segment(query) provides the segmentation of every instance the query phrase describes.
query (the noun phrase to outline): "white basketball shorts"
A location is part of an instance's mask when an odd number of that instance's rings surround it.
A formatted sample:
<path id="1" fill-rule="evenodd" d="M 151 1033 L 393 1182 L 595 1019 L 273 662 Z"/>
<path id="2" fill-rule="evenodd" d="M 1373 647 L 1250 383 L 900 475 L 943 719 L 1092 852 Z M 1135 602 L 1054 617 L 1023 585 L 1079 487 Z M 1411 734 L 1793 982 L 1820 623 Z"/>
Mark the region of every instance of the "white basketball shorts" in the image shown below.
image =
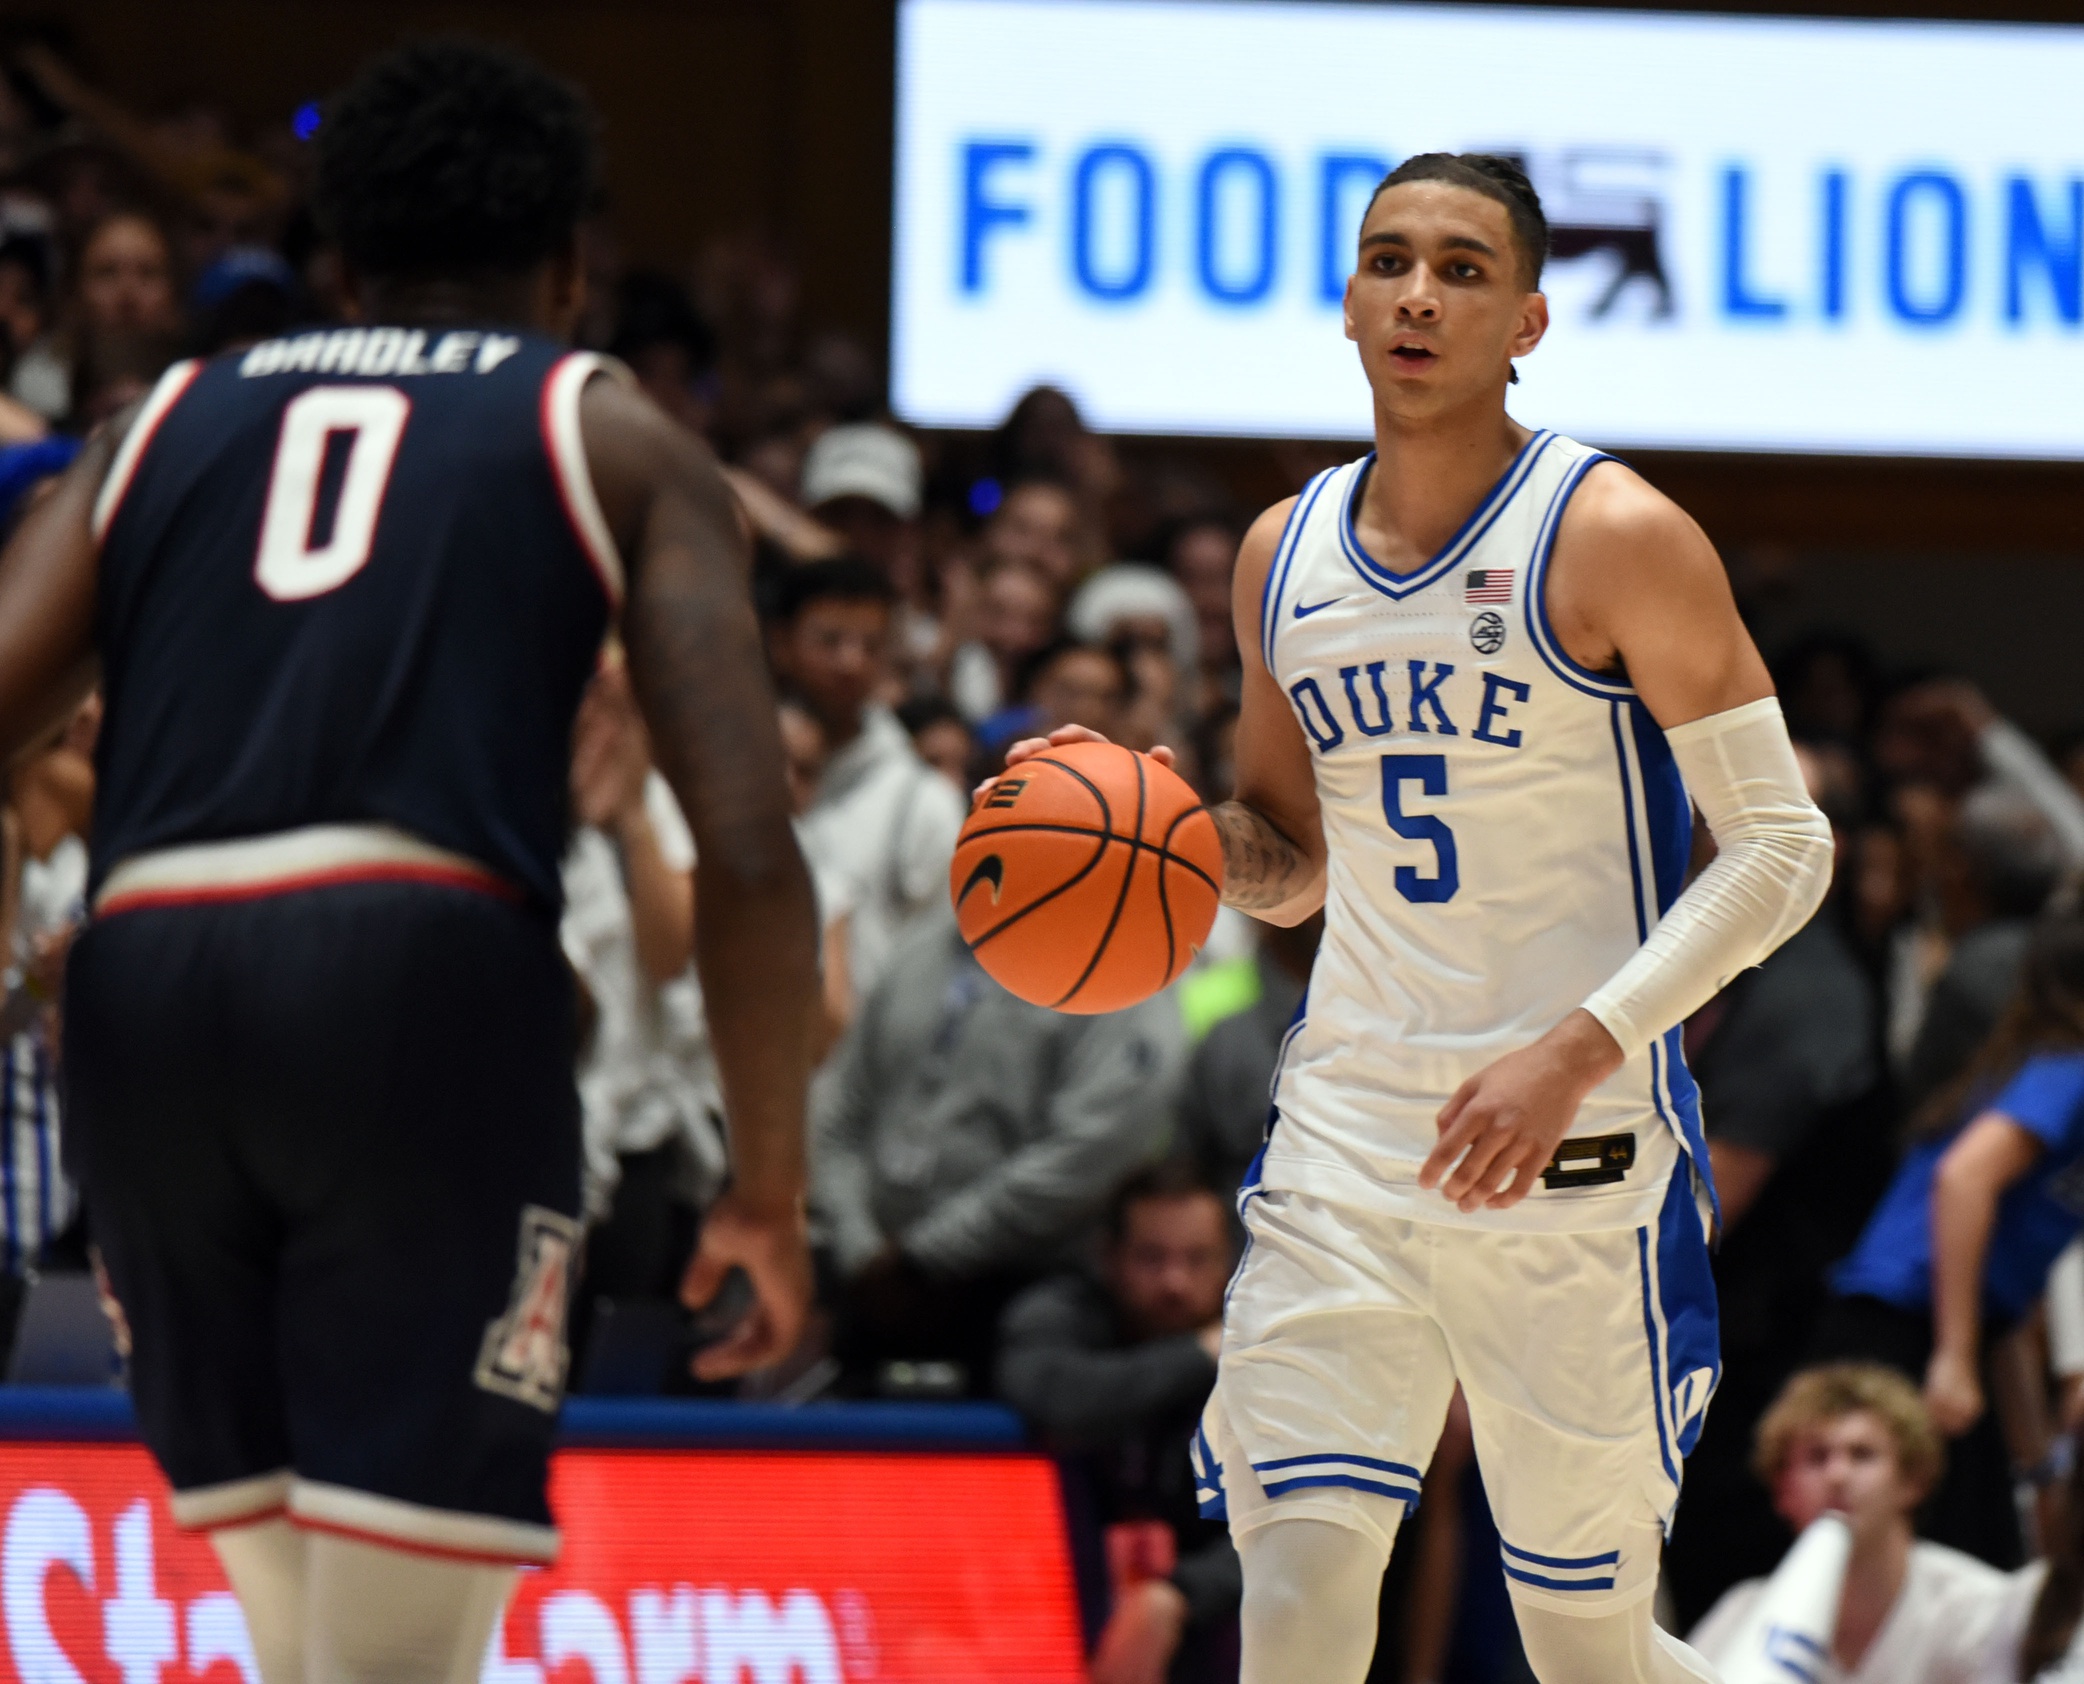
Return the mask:
<path id="1" fill-rule="evenodd" d="M 1277 1518 L 1306 1516 L 1358 1528 L 1389 1544 L 1403 1515 L 1415 1505 L 1457 1381 L 1465 1392 L 1478 1456 L 1514 1595 L 1569 1613 L 1604 1613 L 1653 1591 L 1662 1539 L 1678 1501 L 1682 1462 L 1697 1437 L 1720 1373 L 1715 1300 L 1703 1219 L 1682 1159 L 1656 1226 L 1587 1233 L 1495 1232 L 1381 1217 L 1287 1191 L 1255 1192 L 1244 1205 L 1249 1245 L 1231 1287 L 1217 1384 L 1193 1447 L 1203 1515 L 1228 1519 L 1235 1536 Z"/>

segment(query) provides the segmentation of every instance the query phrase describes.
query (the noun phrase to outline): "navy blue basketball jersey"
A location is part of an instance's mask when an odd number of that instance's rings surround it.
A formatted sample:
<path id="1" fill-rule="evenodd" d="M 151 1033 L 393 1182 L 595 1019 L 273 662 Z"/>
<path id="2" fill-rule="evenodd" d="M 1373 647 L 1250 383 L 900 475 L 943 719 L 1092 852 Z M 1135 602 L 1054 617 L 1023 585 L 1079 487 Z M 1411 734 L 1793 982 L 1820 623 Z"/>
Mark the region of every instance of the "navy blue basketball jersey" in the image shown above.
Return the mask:
<path id="1" fill-rule="evenodd" d="M 516 332 L 373 327 L 313 331 L 169 371 L 149 398 L 113 463 L 94 512 L 100 548 L 98 635 L 106 697 L 92 853 L 94 888 L 121 862 L 156 850 L 342 824 L 384 824 L 475 862 L 542 909 L 559 906 L 572 723 L 622 583 L 619 562 L 588 477 L 578 425 L 578 396 L 600 360 Z"/>

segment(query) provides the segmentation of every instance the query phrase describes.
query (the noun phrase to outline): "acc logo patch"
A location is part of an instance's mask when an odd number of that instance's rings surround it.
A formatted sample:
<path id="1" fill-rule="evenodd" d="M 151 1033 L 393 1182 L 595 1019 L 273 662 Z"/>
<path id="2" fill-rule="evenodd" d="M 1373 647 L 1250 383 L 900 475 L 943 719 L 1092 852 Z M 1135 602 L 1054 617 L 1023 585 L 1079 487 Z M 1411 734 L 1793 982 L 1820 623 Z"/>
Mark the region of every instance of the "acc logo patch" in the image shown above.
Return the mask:
<path id="1" fill-rule="evenodd" d="M 1498 613 L 1488 611 L 1478 615 L 1471 623 L 1469 633 L 1472 645 L 1480 654 L 1489 655 L 1496 654 L 1505 644 L 1507 632 L 1505 621 Z"/>
<path id="2" fill-rule="evenodd" d="M 488 1325 L 473 1379 L 479 1387 L 554 1414 L 558 1406 L 569 1361 L 565 1321 L 580 1230 L 577 1221 L 544 1207 L 529 1204 L 522 1209 L 516 1272 L 507 1312 Z"/>

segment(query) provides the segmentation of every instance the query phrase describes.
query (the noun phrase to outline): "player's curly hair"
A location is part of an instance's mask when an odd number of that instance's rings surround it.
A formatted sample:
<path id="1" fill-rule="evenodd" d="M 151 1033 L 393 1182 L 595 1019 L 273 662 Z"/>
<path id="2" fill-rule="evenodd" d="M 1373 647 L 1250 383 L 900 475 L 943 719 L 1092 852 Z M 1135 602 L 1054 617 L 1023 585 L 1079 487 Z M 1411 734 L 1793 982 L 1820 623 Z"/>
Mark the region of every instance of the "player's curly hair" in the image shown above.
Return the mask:
<path id="1" fill-rule="evenodd" d="M 314 209 L 350 267 L 363 274 L 401 277 L 526 271 L 568 243 L 595 190 L 597 119 L 582 93 L 519 54 L 474 41 L 453 38 L 412 43 L 374 60 L 327 106 L 318 136 Z"/>
<path id="2" fill-rule="evenodd" d="M 1410 156 L 1383 178 L 1369 202 L 1386 189 L 1411 182 L 1438 181 L 1470 189 L 1494 200 L 1506 209 L 1523 261 L 1529 291 L 1538 287 L 1550 248 L 1549 225 L 1538 194 L 1518 159 L 1501 154 L 1433 152 Z"/>

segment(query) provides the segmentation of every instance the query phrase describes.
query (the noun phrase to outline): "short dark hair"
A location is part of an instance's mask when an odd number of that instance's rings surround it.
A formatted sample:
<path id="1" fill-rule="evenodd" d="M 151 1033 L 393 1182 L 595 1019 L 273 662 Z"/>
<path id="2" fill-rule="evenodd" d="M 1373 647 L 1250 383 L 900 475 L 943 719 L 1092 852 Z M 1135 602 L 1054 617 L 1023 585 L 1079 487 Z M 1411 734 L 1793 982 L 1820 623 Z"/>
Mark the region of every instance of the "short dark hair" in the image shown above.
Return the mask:
<path id="1" fill-rule="evenodd" d="M 524 273 L 570 243 L 595 189 L 597 163 L 595 114 L 579 91 L 513 51 L 459 38 L 412 43 L 376 59 L 330 104 L 319 131 L 314 199 L 316 212 L 351 267 L 366 274 L 413 277 L 459 273 Z"/>
<path id="2" fill-rule="evenodd" d="M 1436 181 L 1470 189 L 1504 206 L 1521 254 L 1529 291 L 1538 286 L 1549 254 L 1549 226 L 1538 195 L 1519 160 L 1502 154 L 1433 152 L 1410 156 L 1384 177 L 1369 200 L 1369 211 L 1380 193 L 1392 187 L 1420 181 Z"/>
<path id="3" fill-rule="evenodd" d="M 639 270 L 625 276 L 617 289 L 616 328 L 607 350 L 621 360 L 631 361 L 653 346 L 664 344 L 680 347 L 686 358 L 690 375 L 706 374 L 716 362 L 715 332 L 696 310 L 683 287 L 668 274 Z"/>
<path id="4" fill-rule="evenodd" d="M 916 739 L 923 732 L 937 725 L 952 724 L 959 726 L 967 733 L 971 730 L 970 722 L 950 700 L 936 692 L 910 696 L 898 704 L 893 712 L 909 735 Z"/>
<path id="5" fill-rule="evenodd" d="M 781 624 L 792 624 L 811 604 L 827 600 L 872 602 L 887 607 L 894 606 L 897 594 L 887 574 L 871 562 L 853 555 L 791 565 L 778 576 L 773 604 L 774 620 Z"/>
<path id="6" fill-rule="evenodd" d="M 1132 682 L 1128 667 L 1117 650 L 1106 645 L 1087 642 L 1068 635 L 1059 635 L 1021 659 L 1014 671 L 1013 694 L 1016 701 L 1025 701 L 1042 678 L 1056 663 L 1073 654 L 1089 655 L 1108 662 L 1116 668 L 1126 694 Z"/>
<path id="7" fill-rule="evenodd" d="M 1140 1203 L 1207 1196 L 1222 1204 L 1224 1198 L 1192 1159 L 1174 1156 L 1136 1172 L 1118 1188 L 1107 1209 L 1106 1230 L 1110 1242 L 1119 1243 L 1126 1235 L 1130 1211 Z"/>

